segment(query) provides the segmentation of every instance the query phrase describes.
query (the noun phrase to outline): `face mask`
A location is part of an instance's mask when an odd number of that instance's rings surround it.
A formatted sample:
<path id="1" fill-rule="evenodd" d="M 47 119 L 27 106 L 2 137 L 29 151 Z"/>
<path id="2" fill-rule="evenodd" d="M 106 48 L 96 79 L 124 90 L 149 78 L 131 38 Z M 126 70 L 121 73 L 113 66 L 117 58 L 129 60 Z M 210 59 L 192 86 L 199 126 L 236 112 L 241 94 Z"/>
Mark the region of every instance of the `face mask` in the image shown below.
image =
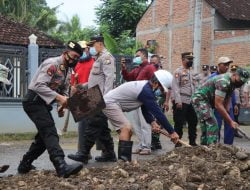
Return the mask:
<path id="1" fill-rule="evenodd" d="M 87 56 L 86 52 L 83 52 L 82 57 L 81 55 L 80 59 L 85 59 Z"/>
<path id="2" fill-rule="evenodd" d="M 138 65 L 142 63 L 142 61 L 141 57 L 136 57 L 133 59 L 133 63 L 138 64 Z"/>
<path id="3" fill-rule="evenodd" d="M 193 61 L 191 60 L 190 59 L 187 63 L 187 67 L 192 67 L 193 65 Z"/>
<path id="4" fill-rule="evenodd" d="M 77 60 L 73 60 L 70 64 L 68 61 L 68 65 L 70 68 L 74 68 L 78 62 L 78 59 L 75 59 Z"/>
<path id="5" fill-rule="evenodd" d="M 97 55 L 97 51 L 96 51 L 95 47 L 91 47 L 89 51 L 89 53 L 93 56 Z"/>
<path id="6" fill-rule="evenodd" d="M 67 66 L 72 68 L 75 67 L 79 60 L 79 58 L 74 57 L 76 58 L 71 58 L 69 54 L 68 53 L 64 54 L 66 55 L 66 59 L 65 57 Z"/>

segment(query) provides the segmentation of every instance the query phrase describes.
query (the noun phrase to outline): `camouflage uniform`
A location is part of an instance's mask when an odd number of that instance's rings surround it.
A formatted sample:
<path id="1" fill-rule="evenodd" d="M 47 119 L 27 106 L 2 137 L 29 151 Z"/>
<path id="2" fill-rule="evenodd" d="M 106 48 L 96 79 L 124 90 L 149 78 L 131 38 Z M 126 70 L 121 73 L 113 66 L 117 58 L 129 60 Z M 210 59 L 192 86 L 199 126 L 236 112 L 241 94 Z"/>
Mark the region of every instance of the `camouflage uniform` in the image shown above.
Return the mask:
<path id="1" fill-rule="evenodd" d="M 217 76 L 206 81 L 195 93 L 192 97 L 192 103 L 195 110 L 197 114 L 197 116 L 200 122 L 201 132 L 202 130 L 201 140 L 201 144 L 203 145 L 207 145 L 215 143 L 219 142 L 218 141 L 219 130 L 217 122 L 213 112 L 215 101 L 215 95 L 218 96 L 223 97 L 226 99 L 230 97 L 234 90 L 234 88 L 230 82 L 230 78 L 231 74 L 227 72 L 227 74 Z"/>

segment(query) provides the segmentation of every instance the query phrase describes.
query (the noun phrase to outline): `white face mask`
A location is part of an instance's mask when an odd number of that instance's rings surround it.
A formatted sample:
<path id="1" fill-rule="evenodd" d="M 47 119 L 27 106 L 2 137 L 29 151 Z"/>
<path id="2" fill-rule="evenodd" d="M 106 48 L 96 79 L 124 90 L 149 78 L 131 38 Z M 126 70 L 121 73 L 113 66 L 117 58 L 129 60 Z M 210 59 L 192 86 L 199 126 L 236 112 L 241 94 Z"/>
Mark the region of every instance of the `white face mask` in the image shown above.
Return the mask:
<path id="1" fill-rule="evenodd" d="M 138 64 L 138 65 L 142 63 L 142 58 L 140 57 L 136 57 L 133 59 L 133 63 Z"/>

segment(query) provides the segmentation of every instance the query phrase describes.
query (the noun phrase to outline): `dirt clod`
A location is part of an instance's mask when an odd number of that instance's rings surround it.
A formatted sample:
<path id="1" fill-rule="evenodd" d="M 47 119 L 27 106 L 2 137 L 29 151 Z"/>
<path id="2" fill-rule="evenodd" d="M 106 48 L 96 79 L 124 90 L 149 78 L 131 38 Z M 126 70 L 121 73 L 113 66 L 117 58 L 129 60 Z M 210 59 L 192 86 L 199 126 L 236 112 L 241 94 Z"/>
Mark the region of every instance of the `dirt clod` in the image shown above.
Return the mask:
<path id="1" fill-rule="evenodd" d="M 144 160 L 134 161 L 130 163 L 119 162 L 113 166 L 111 165 L 105 167 L 84 169 L 77 175 L 66 179 L 57 177 L 55 171 L 32 171 L 27 174 L 5 177 L 0 178 L 0 189 L 63 189 L 67 190 L 72 189 L 104 190 L 108 189 L 115 190 L 142 190 L 146 189 L 157 190 L 167 189 L 176 190 L 243 190 L 249 190 L 250 184 L 250 154 L 232 146 L 216 145 L 206 148 L 202 146 L 187 148 L 189 147 L 182 147 L 169 152 L 164 155 L 155 157 L 153 160 Z M 244 156 L 244 159 L 239 159 L 239 153 Z"/>

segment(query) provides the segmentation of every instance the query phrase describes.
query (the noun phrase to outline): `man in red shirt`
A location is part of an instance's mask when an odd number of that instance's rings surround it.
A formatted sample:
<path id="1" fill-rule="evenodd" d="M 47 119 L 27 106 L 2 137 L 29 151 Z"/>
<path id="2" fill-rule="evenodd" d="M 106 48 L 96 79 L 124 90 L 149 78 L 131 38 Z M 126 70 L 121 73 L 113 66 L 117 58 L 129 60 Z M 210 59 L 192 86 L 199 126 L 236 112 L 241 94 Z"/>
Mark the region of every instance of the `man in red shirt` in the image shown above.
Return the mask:
<path id="1" fill-rule="evenodd" d="M 95 61 L 89 53 L 89 49 L 87 46 L 87 42 L 85 41 L 81 41 L 79 42 L 78 42 L 84 50 L 83 49 L 83 53 L 79 60 L 79 61 L 75 67 L 74 72 L 71 77 L 71 85 L 79 84 L 83 84 L 88 82 L 89 75 L 93 65 L 94 61 Z M 78 128 L 78 150 L 76 154 L 69 154 L 68 157 L 72 159 L 77 158 L 83 156 L 81 155 L 81 151 L 83 148 L 83 138 L 85 130 L 87 124 L 86 119 L 82 119 L 79 123 Z M 91 158 L 91 155 L 89 155 L 89 158 Z"/>
<path id="2" fill-rule="evenodd" d="M 154 65 L 149 63 L 148 60 L 148 51 L 143 48 L 136 50 L 136 54 L 134 60 L 133 58 L 133 63 L 139 66 L 135 68 L 132 71 L 128 72 L 125 63 L 122 63 L 122 71 L 123 79 L 127 81 L 148 80 L 150 80 L 154 74 L 154 73 L 157 69 Z M 143 116 L 140 107 L 136 110 L 131 112 L 134 122 L 134 131 L 136 134 L 139 140 L 139 146 L 137 150 L 133 152 L 142 155 L 147 155 L 151 153 L 151 126 L 147 124 Z"/>

